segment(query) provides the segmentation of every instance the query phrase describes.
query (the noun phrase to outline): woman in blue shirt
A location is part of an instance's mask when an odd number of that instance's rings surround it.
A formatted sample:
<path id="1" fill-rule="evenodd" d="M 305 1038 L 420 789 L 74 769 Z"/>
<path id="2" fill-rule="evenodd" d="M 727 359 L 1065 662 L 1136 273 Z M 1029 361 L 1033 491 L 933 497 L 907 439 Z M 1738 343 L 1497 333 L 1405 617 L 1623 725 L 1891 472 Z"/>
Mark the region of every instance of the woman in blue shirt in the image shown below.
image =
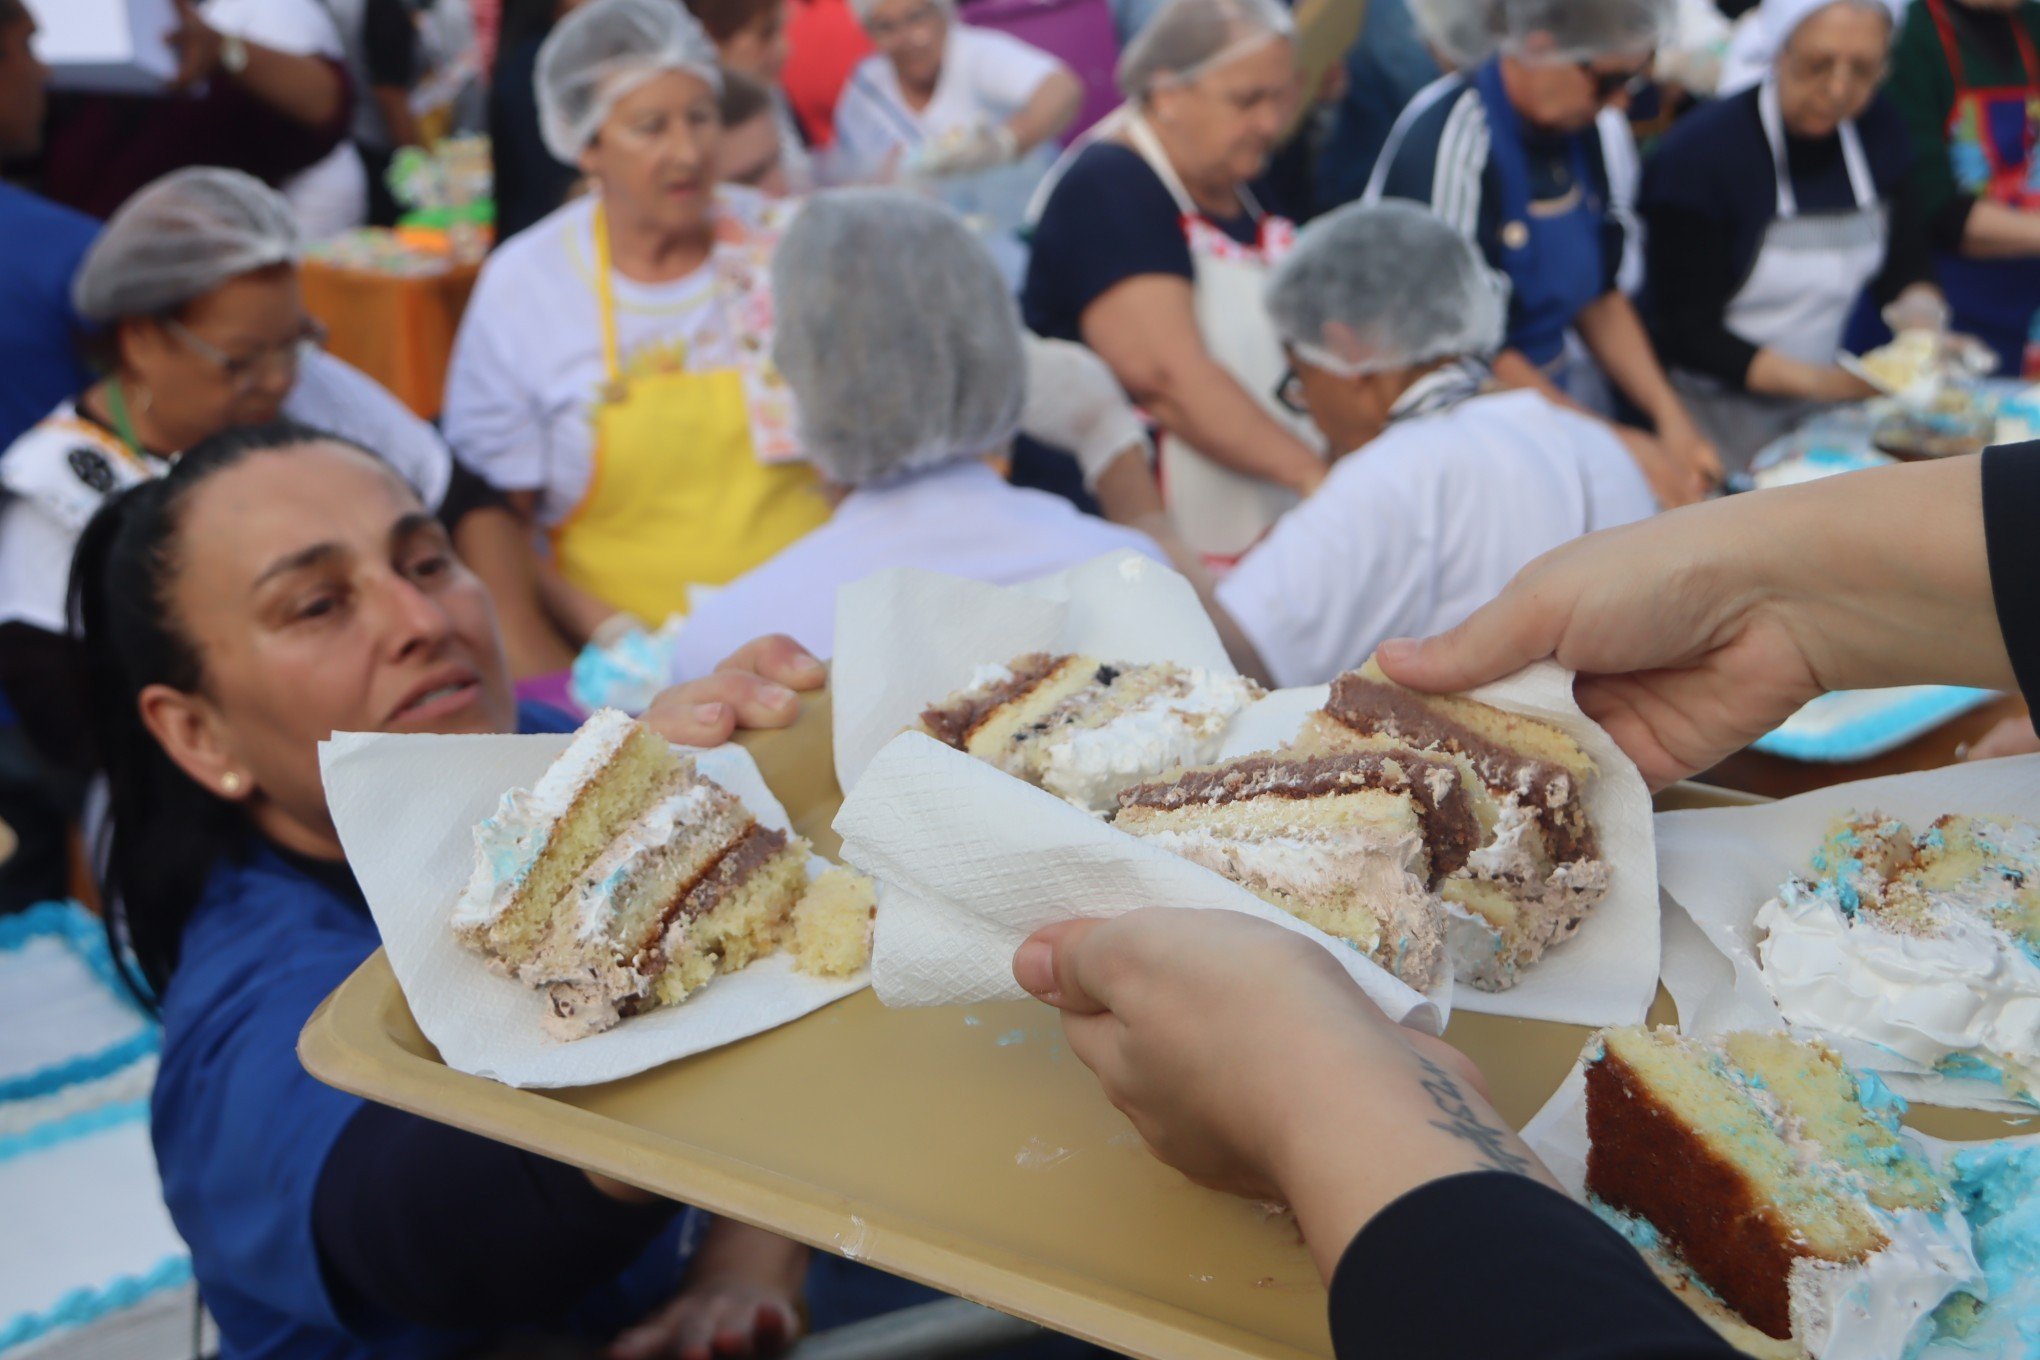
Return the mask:
<path id="1" fill-rule="evenodd" d="M 188 450 L 165 474 L 110 501 L 85 530 L 72 573 L 72 614 L 83 639 L 96 747 L 111 787 L 105 890 L 110 933 L 133 954 L 141 989 L 158 1000 L 166 1032 L 151 1121 L 165 1195 L 229 1358 L 486 1355 L 519 1334 L 572 1335 L 610 1344 L 615 1355 L 697 1357 L 768 1350 L 795 1334 L 806 1248 L 729 1220 L 706 1223 L 690 1255 L 690 1214 L 629 1187 L 325 1088 L 296 1062 L 295 1039 L 317 1004 L 380 944 L 325 807 L 316 744 L 334 730 L 446 733 L 565 730 L 560 714 L 516 707 L 487 591 L 453 554 L 447 532 L 389 467 L 354 445 L 284 422 L 220 434 Z M 738 726 L 784 725 L 823 673 L 788 639 L 748 646 L 714 677 L 663 695 L 646 718 L 673 740 L 714 745 Z"/>

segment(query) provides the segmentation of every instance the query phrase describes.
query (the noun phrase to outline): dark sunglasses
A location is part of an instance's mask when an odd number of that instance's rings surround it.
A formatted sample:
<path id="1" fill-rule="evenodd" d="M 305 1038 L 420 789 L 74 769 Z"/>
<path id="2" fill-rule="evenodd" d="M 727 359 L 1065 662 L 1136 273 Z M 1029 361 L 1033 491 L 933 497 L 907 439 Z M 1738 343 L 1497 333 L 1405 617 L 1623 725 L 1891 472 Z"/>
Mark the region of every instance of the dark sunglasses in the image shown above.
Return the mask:
<path id="1" fill-rule="evenodd" d="M 1577 66 L 1592 84 L 1596 102 L 1603 104 L 1609 103 L 1620 95 L 1636 96 L 1648 88 L 1652 81 L 1651 68 L 1649 64 L 1638 70 L 1626 71 L 1598 71 L 1586 62 L 1578 62 Z"/>

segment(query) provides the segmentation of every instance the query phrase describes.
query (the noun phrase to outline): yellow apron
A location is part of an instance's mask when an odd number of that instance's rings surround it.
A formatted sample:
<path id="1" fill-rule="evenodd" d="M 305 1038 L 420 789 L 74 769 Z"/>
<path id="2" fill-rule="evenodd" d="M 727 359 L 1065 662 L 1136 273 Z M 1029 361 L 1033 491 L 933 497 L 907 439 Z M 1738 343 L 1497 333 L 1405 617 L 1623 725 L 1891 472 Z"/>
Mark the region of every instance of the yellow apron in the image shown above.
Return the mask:
<path id="1" fill-rule="evenodd" d="M 742 374 L 733 366 L 703 372 L 657 371 L 626 377 L 620 363 L 607 219 L 599 205 L 594 215 L 595 269 L 607 382 L 593 414 L 593 453 L 589 486 L 580 503 L 552 533 L 555 558 L 564 577 L 606 602 L 654 625 L 687 610 L 690 584 L 726 584 L 826 521 L 830 511 L 807 464 L 763 465 L 755 455 Z"/>

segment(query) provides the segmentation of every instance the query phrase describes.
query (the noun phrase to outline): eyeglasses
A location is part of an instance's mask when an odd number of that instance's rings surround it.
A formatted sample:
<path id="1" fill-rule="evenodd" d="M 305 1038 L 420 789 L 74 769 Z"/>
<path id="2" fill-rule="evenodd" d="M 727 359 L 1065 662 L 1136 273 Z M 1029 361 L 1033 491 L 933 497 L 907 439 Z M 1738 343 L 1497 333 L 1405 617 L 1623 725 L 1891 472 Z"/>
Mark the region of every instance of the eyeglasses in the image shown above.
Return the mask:
<path id="1" fill-rule="evenodd" d="M 915 27 L 933 23 L 942 16 L 943 10 L 939 4 L 931 3 L 920 6 L 895 20 L 867 20 L 864 25 L 867 36 L 875 43 L 884 43 Z"/>
<path id="2" fill-rule="evenodd" d="M 1310 414 L 1305 395 L 1303 382 L 1294 364 L 1286 366 L 1272 393 L 1273 398 L 1282 409 L 1293 415 L 1306 417 Z"/>
<path id="3" fill-rule="evenodd" d="M 313 318 L 302 321 L 298 335 L 281 344 L 261 348 L 247 355 L 231 355 L 199 337 L 174 318 L 165 318 L 164 326 L 184 346 L 219 369 L 237 395 L 246 394 L 258 384 L 264 372 L 272 365 L 294 370 L 307 350 L 322 347 L 328 337 L 327 329 Z"/>
<path id="4" fill-rule="evenodd" d="M 1582 61 L 1574 64 L 1591 82 L 1597 104 L 1606 104 L 1623 95 L 1633 97 L 1643 92 L 1652 82 L 1652 62 L 1647 62 L 1639 69 L 1612 71 L 1597 70 L 1590 63 Z"/>
<path id="5" fill-rule="evenodd" d="M 1831 53 L 1809 56 L 1787 56 L 1787 66 L 1790 74 L 1798 79 L 1823 84 L 1832 81 L 1838 72 L 1856 86 L 1873 86 L 1882 82 L 1889 70 L 1888 58 L 1872 62 L 1846 58 Z"/>

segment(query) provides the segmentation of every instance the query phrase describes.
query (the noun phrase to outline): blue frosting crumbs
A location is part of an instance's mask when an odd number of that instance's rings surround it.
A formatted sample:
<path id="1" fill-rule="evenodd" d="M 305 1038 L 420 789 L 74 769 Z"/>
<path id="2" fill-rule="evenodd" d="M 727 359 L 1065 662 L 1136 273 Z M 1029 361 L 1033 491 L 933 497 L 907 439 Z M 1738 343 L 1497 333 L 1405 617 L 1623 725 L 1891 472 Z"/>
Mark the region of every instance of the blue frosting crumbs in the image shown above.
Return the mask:
<path id="1" fill-rule="evenodd" d="M 1891 1089 L 1876 1073 L 1867 1069 L 1855 1069 L 1858 1102 L 1871 1119 L 1895 1133 L 1899 1127 L 1901 1118 L 1909 1109 L 1908 1102 Z"/>
<path id="2" fill-rule="evenodd" d="M 1028 1036 L 1026 1029 L 1014 1029 L 999 1036 L 995 1042 L 996 1046 L 1003 1047 L 1011 1046 L 1025 1041 Z"/>
<path id="3" fill-rule="evenodd" d="M 1949 1053 L 1935 1065 L 1935 1071 L 1948 1077 L 1983 1081 L 1992 1084 L 2002 1085 L 2006 1078 L 2002 1069 L 1970 1053 Z"/>

